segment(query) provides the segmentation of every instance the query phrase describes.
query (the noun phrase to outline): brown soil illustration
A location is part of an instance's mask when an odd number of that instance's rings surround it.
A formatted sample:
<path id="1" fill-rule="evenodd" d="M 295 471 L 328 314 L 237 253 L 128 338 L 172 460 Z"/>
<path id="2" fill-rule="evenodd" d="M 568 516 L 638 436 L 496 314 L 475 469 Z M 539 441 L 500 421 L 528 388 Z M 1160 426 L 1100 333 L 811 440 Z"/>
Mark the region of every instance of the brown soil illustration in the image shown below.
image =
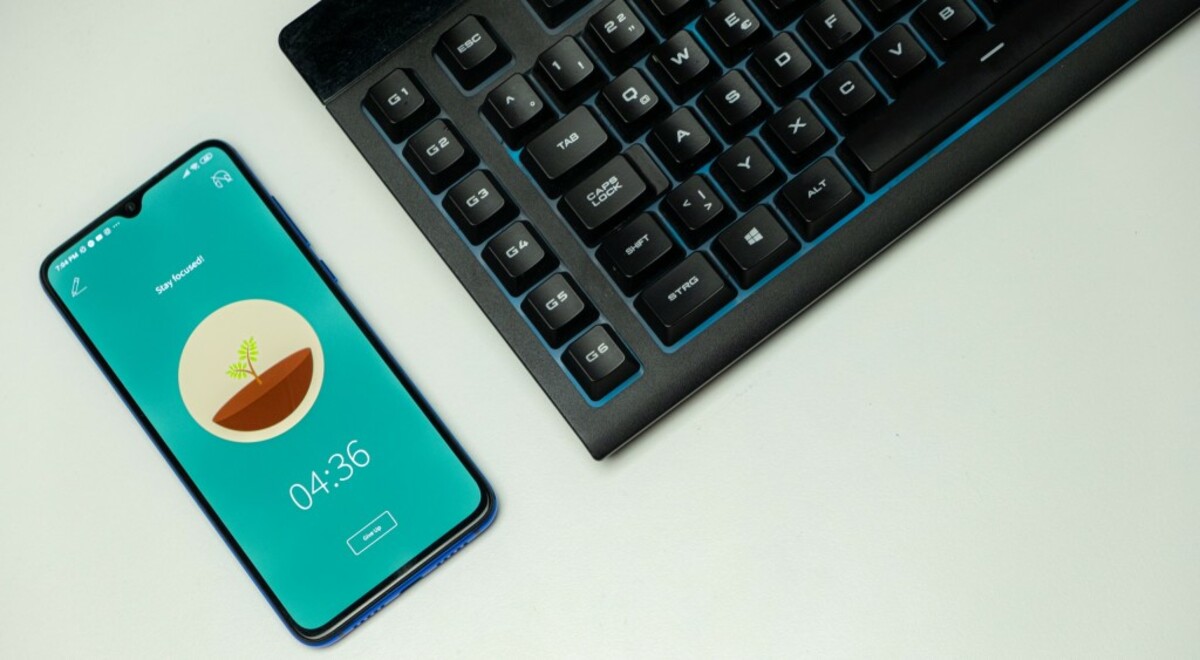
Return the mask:
<path id="1" fill-rule="evenodd" d="M 304 348 L 286 357 L 260 374 L 253 369 L 253 359 L 246 360 L 230 368 L 231 376 L 235 371 L 234 367 L 242 366 L 246 375 L 254 378 L 223 405 L 213 418 L 213 422 L 223 427 L 237 431 L 257 431 L 269 428 L 282 421 L 298 408 L 308 393 L 312 380 L 314 363 L 312 349 Z M 253 347 L 253 356 L 257 358 L 257 348 Z"/>

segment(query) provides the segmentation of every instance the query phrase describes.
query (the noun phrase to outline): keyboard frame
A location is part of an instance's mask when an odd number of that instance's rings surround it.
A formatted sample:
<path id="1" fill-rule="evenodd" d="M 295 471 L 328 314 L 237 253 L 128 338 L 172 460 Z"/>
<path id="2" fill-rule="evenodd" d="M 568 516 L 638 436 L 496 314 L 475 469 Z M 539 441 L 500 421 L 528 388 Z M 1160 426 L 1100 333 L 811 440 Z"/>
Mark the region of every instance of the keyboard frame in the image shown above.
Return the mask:
<path id="1" fill-rule="evenodd" d="M 354 19 L 387 14 L 389 0 L 326 0 L 288 26 L 280 35 L 281 46 L 341 127 L 551 399 L 594 458 L 601 459 L 617 450 L 778 330 L 1014 151 L 1197 11 L 1198 0 L 1131 0 L 1101 29 L 1082 39 L 978 118 L 972 128 L 958 133 L 882 196 L 694 337 L 667 353 L 518 163 L 479 113 L 487 93 L 510 76 L 533 69 L 537 56 L 564 36 L 582 32 L 589 17 L 610 0 L 595 0 L 569 21 L 549 32 L 525 1 L 462 0 L 406 42 L 382 28 L 346 53 L 346 39 L 334 44 L 316 37 L 324 30 L 341 30 Z M 362 110 L 368 88 L 396 67 L 414 70 L 423 86 L 521 210 L 521 217 L 531 223 L 643 367 L 637 379 L 598 406 L 586 398 L 466 241 Z M 465 16 L 486 16 L 494 33 L 512 53 L 514 61 L 471 93 L 465 93 L 433 54 L 439 37 Z M 345 66 L 332 77 L 312 63 L 339 57 Z M 374 54 L 391 49 L 380 60 Z"/>

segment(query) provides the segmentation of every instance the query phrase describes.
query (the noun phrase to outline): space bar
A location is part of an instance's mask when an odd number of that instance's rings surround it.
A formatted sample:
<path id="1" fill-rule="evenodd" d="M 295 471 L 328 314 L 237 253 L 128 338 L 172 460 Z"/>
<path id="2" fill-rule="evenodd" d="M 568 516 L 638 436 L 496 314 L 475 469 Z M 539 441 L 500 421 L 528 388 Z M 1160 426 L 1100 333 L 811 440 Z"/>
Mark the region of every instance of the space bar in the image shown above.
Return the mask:
<path id="1" fill-rule="evenodd" d="M 1054 2 L 1027 2 L 991 30 L 975 37 L 947 61 L 945 65 L 913 85 L 879 116 L 850 133 L 842 145 L 842 154 L 870 191 L 875 191 L 902 172 L 1014 87 L 1018 83 L 1096 25 L 1125 0 L 1058 0 Z"/>

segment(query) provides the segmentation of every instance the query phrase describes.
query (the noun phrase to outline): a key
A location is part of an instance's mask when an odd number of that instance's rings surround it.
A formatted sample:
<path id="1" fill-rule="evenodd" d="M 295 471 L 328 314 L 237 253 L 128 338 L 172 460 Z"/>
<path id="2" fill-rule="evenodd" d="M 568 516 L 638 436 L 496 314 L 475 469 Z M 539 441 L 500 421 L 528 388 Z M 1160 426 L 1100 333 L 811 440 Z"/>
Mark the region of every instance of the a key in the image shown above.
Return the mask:
<path id="1" fill-rule="evenodd" d="M 989 31 L 969 38 L 942 67 L 917 80 L 891 105 L 876 118 L 851 131 L 843 142 L 842 152 L 847 163 L 857 172 L 868 190 L 877 190 L 923 156 L 1044 63 L 1048 53 L 1056 53 L 1087 31 L 1100 16 L 1106 15 L 1120 5 L 1120 0 L 1057 0 L 1053 2 L 1034 2 L 1018 4 L 1004 19 Z"/>
<path id="2" fill-rule="evenodd" d="M 637 59 L 650 45 L 650 35 L 643 23 L 624 0 L 615 0 L 595 14 L 589 21 L 588 25 L 591 41 L 604 59 L 613 69 L 625 66 Z"/>
<path id="3" fill-rule="evenodd" d="M 499 42 L 483 20 L 475 16 L 468 16 L 445 33 L 439 41 L 437 53 L 439 57 L 463 87 L 467 89 L 472 89 L 496 73 L 512 59 L 511 53 Z"/>
<path id="4" fill-rule="evenodd" d="M 667 195 L 663 208 L 680 234 L 690 246 L 697 247 L 720 229 L 730 216 L 731 212 L 720 197 L 702 176 L 696 175 L 686 180 Z"/>
<path id="5" fill-rule="evenodd" d="M 713 243 L 714 251 L 742 288 L 750 288 L 798 251 L 799 246 L 771 211 L 766 207 L 758 206 L 721 233 Z"/>
<path id="6" fill-rule="evenodd" d="M 768 121 L 763 131 L 763 135 L 779 157 L 792 167 L 799 167 L 832 145 L 833 137 L 808 104 L 802 100 L 796 100 L 786 106 Z"/>
<path id="7" fill-rule="evenodd" d="M 601 234 L 614 224 L 642 210 L 649 192 L 646 182 L 623 154 L 607 162 L 565 194 L 560 204 L 561 213 L 570 221 L 584 241 L 593 245 Z"/>
<path id="8" fill-rule="evenodd" d="M 964 0 L 928 0 L 916 10 L 914 23 L 919 27 L 926 38 L 940 54 L 946 55 L 962 42 L 965 37 L 981 30 L 984 24 Z"/>
<path id="9" fill-rule="evenodd" d="M 735 291 L 718 272 L 703 253 L 696 252 L 675 266 L 646 288 L 634 305 L 664 344 L 673 345 L 710 318 L 736 296 Z"/>
<path id="10" fill-rule="evenodd" d="M 652 215 L 643 213 L 624 225 L 614 230 L 604 237 L 596 253 L 599 260 L 613 279 L 626 294 L 633 294 L 649 279 L 679 258 L 683 253 Z"/>
<path id="11" fill-rule="evenodd" d="M 679 32 L 654 50 L 650 58 L 651 65 L 658 80 L 676 100 L 681 102 L 689 98 L 717 75 L 718 69 L 706 52 L 696 41 L 689 31 Z"/>
<path id="12" fill-rule="evenodd" d="M 665 32 L 678 28 L 696 16 L 706 5 L 706 0 L 641 0 L 641 4 L 657 25 Z"/>
<path id="13" fill-rule="evenodd" d="M 554 28 L 560 25 L 573 15 L 585 7 L 592 0 L 528 0 L 534 9 L 542 18 L 548 27 Z"/>
<path id="14" fill-rule="evenodd" d="M 590 165 L 603 159 L 616 149 L 616 143 L 599 123 L 592 111 L 585 107 L 580 107 L 565 116 L 540 135 L 531 140 L 523 153 L 523 160 L 540 184 L 552 195 L 560 191 Z"/>
<path id="15" fill-rule="evenodd" d="M 433 193 L 439 193 L 478 164 L 478 157 L 464 142 L 456 130 L 443 120 L 436 120 L 414 135 L 405 146 L 404 153 L 406 159 Z"/>
<path id="16" fill-rule="evenodd" d="M 870 33 L 843 0 L 823 0 L 804 13 L 802 22 L 815 44 L 819 45 L 827 62 L 833 63 L 839 61 L 854 50 L 862 41 L 868 38 Z"/>
<path id="17" fill-rule="evenodd" d="M 726 62 L 731 65 L 739 61 L 755 46 L 764 40 L 768 32 L 758 17 L 746 4 L 743 0 L 722 0 L 703 14 L 701 24 L 704 34 L 709 37 L 715 48 Z"/>
<path id="18" fill-rule="evenodd" d="M 793 98 L 803 88 L 815 81 L 819 74 L 819 70 L 801 48 L 794 38 L 785 32 L 779 35 L 758 49 L 752 59 L 753 68 L 759 78 L 778 100 Z"/>
<path id="19" fill-rule="evenodd" d="M 556 348 L 578 333 L 597 318 L 597 312 L 590 302 L 585 299 L 572 279 L 564 273 L 558 273 L 550 277 L 547 281 L 533 289 L 528 295 L 522 305 L 523 311 L 551 347 Z"/>
<path id="20" fill-rule="evenodd" d="M 427 121 L 437 115 L 438 108 L 410 73 L 401 69 L 397 69 L 369 89 L 364 103 L 369 111 L 392 142 L 397 143 L 401 142 Z"/>
<path id="21" fill-rule="evenodd" d="M 804 240 L 813 241 L 862 203 L 863 198 L 831 160 L 825 157 L 799 175 L 783 188 L 777 200 L 780 207 Z"/>
<path id="22" fill-rule="evenodd" d="M 573 37 L 567 37 L 557 43 L 541 55 L 537 61 L 538 72 L 548 88 L 563 106 L 568 106 L 594 90 L 601 80 L 600 73 L 591 59 Z"/>
<path id="23" fill-rule="evenodd" d="M 522 75 L 514 75 L 488 94 L 484 108 L 484 113 L 508 146 L 520 146 L 534 132 L 542 127 L 552 114 L 541 97 Z"/>
<path id="24" fill-rule="evenodd" d="M 649 124 L 662 114 L 666 107 L 654 89 L 636 69 L 629 69 L 603 88 L 600 95 L 604 106 L 621 133 L 631 139 L 641 134 Z"/>
<path id="25" fill-rule="evenodd" d="M 932 61 L 922 46 L 904 25 L 896 25 L 885 32 L 867 48 L 865 60 L 875 73 L 877 79 L 894 92 L 913 80 L 921 72 L 932 68 Z"/>
<path id="26" fill-rule="evenodd" d="M 744 135 L 761 121 L 769 109 L 760 96 L 746 80 L 741 72 L 735 70 L 728 73 L 712 85 L 700 98 L 702 107 L 726 138 L 732 141 Z"/>
<path id="27" fill-rule="evenodd" d="M 753 138 L 745 138 L 732 146 L 717 159 L 713 169 L 715 175 L 731 198 L 735 200 L 742 208 L 747 208 L 759 202 L 783 180 L 783 174 Z"/>
<path id="28" fill-rule="evenodd" d="M 496 184 L 491 175 L 483 171 L 476 171 L 448 191 L 443 204 L 448 213 L 472 243 L 477 244 L 481 242 L 517 215 L 518 211 L 516 206 Z"/>
<path id="29" fill-rule="evenodd" d="M 699 121 L 691 109 L 685 107 L 677 110 L 663 121 L 657 124 L 650 134 L 648 142 L 660 158 L 677 177 L 681 177 L 695 170 L 713 157 L 720 146 Z"/>
<path id="30" fill-rule="evenodd" d="M 837 67 L 818 83 L 816 96 L 822 100 L 828 113 L 839 125 L 850 126 L 863 121 L 884 104 L 883 99 L 858 65 L 852 62 L 845 62 Z"/>
<path id="31" fill-rule="evenodd" d="M 554 270 L 559 262 L 547 249 L 533 228 L 527 222 L 517 222 L 499 234 L 486 245 L 482 254 L 484 260 L 509 293 L 513 295 L 518 295 Z"/>
<path id="32" fill-rule="evenodd" d="M 624 345 L 617 338 L 611 327 L 606 325 L 598 325 L 590 330 L 573 343 L 564 351 L 563 358 L 564 365 L 591 399 L 598 400 L 602 399 L 637 373 L 640 367 Z"/>

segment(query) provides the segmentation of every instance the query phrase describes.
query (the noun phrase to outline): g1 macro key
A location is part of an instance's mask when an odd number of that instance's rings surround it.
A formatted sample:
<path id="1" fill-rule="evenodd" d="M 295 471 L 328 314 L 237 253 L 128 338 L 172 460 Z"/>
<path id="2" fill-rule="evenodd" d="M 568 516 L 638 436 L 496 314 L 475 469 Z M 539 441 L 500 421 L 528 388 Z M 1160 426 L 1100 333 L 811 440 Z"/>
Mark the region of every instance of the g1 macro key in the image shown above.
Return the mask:
<path id="1" fill-rule="evenodd" d="M 401 142 L 426 121 L 433 118 L 438 112 L 438 108 L 421 87 L 405 70 L 396 69 L 368 91 L 365 106 L 393 143 Z"/>

